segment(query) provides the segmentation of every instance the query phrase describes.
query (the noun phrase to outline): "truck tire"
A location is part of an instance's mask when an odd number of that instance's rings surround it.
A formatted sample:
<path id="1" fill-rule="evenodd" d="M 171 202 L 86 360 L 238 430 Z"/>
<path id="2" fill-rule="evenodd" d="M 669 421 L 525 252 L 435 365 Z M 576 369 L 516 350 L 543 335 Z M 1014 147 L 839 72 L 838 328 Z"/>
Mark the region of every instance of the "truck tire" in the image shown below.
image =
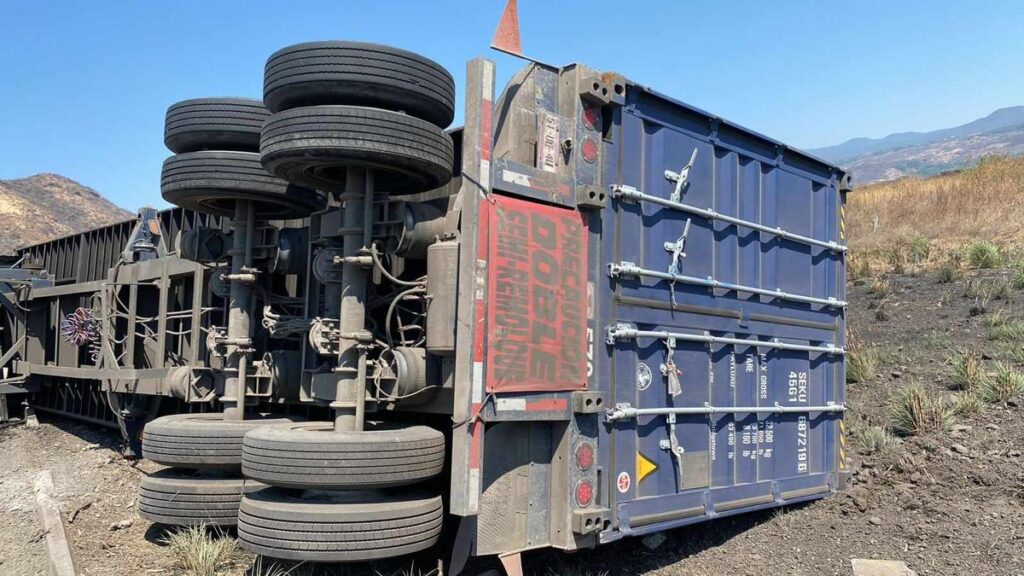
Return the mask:
<path id="1" fill-rule="evenodd" d="M 338 490 L 353 489 L 374 489 L 412 484 L 432 478 L 441 472 L 445 458 L 445 439 L 441 432 L 425 426 L 398 426 L 390 424 L 367 423 L 364 431 L 335 432 L 332 422 L 294 423 L 260 428 L 247 433 L 243 441 L 242 456 L 242 474 L 266 484 L 285 488 Z"/>
<path id="2" fill-rule="evenodd" d="M 401 111 L 433 123 L 442 128 L 447 127 L 454 118 L 455 86 L 451 74 L 438 63 L 417 54 L 388 46 L 362 42 L 326 41 L 298 44 L 284 48 L 271 55 L 266 63 L 264 79 L 264 104 L 274 113 L 299 107 L 330 104 L 362 106 Z"/>
<path id="3" fill-rule="evenodd" d="M 243 496 L 239 509 L 238 532 L 240 546 L 252 552 L 280 559 L 320 562 L 351 562 L 396 557 L 426 549 L 436 543 L 442 529 L 443 510 L 441 497 L 412 493 L 392 495 L 371 491 L 331 492 L 309 492 L 302 496 L 297 493 L 270 488 Z"/>
<path id="4" fill-rule="evenodd" d="M 161 190 L 163 198 L 170 203 L 199 212 L 230 217 L 234 215 L 235 201 L 248 200 L 255 202 L 257 219 L 280 219 L 301 218 L 326 207 L 326 198 L 322 193 L 287 183 L 266 172 L 260 163 L 259 154 L 247 152 L 213 151 L 202 151 L 175 155 L 164 161 L 161 179 Z"/>
<path id="5" fill-rule="evenodd" d="M 138 503 L 140 516 L 155 523 L 177 526 L 194 526 L 201 525 L 232 526 L 237 523 L 238 507 L 243 494 L 266 488 L 260 483 L 233 475 L 207 471 L 201 472 L 180 470 L 171 468 L 144 476 L 140 482 Z"/>
<path id="6" fill-rule="evenodd" d="M 292 418 L 260 418 L 237 421 L 224 419 L 223 414 L 217 413 L 177 414 L 160 417 L 148 423 L 143 430 L 142 449 L 144 457 L 157 463 L 178 468 L 239 470 L 241 465 L 242 443 L 245 433 L 261 426 L 294 422 Z"/>
<path id="7" fill-rule="evenodd" d="M 300 185 L 323 190 L 339 191 L 344 189 L 346 171 L 349 167 L 374 169 L 375 189 L 393 194 L 412 194 L 440 187 L 451 180 L 454 166 L 454 150 L 451 136 L 431 123 L 401 113 L 384 110 L 349 106 L 310 106 L 274 114 L 264 126 L 261 138 L 261 161 L 267 170 L 283 179 Z"/>
<path id="8" fill-rule="evenodd" d="M 263 123 L 271 115 L 260 100 L 243 98 L 202 98 L 182 101 L 171 105 L 166 112 L 164 142 L 167 148 L 177 154 L 206 150 L 259 152 L 259 136 Z"/>

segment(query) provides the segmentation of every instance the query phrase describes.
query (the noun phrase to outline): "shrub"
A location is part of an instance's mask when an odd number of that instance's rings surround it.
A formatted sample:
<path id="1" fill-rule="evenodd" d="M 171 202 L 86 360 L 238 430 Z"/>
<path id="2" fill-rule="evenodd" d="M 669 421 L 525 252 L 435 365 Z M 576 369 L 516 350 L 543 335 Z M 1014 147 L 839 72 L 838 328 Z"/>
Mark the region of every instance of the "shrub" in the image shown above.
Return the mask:
<path id="1" fill-rule="evenodd" d="M 878 355 L 875 349 L 870 347 L 860 347 L 862 348 L 852 349 L 847 353 L 847 364 L 846 381 L 849 383 L 861 383 L 873 378 L 876 373 L 878 364 Z"/>
<path id="2" fill-rule="evenodd" d="M 1009 364 L 999 363 L 993 376 L 984 380 L 979 390 L 979 394 L 984 401 L 991 403 L 1001 403 L 1016 397 L 1024 393 L 1024 375 L 1012 368 Z"/>
<path id="3" fill-rule="evenodd" d="M 970 265 L 976 268 L 994 268 L 1000 266 L 1002 259 L 998 247 L 994 244 L 990 242 L 982 240 L 978 240 L 971 243 L 968 249 L 967 258 Z"/>
<path id="4" fill-rule="evenodd" d="M 915 435 L 946 430 L 951 426 L 953 417 L 952 410 L 937 396 L 928 392 L 920 383 L 914 383 L 897 391 L 892 398 L 888 410 L 888 415 L 891 426 L 897 432 L 904 435 Z"/>
<path id="5" fill-rule="evenodd" d="M 952 380 L 955 387 L 960 390 L 977 390 L 984 379 L 983 363 L 980 355 L 971 351 L 958 352 L 951 358 L 952 370 Z"/>
<path id="6" fill-rule="evenodd" d="M 869 426 L 855 432 L 855 438 L 862 453 L 869 454 L 880 452 L 898 444 L 900 440 L 886 428 L 879 426 Z"/>

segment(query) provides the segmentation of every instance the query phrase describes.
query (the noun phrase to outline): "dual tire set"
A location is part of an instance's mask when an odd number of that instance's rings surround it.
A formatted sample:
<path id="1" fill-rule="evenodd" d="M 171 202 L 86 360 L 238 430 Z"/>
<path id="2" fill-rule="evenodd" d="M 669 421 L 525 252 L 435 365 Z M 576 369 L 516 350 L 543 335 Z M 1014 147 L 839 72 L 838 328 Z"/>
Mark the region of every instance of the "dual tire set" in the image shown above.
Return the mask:
<path id="1" fill-rule="evenodd" d="M 454 80 L 438 63 L 407 51 L 373 44 L 335 41 L 300 44 L 282 49 L 270 57 L 266 63 L 263 101 L 240 98 L 208 98 L 183 101 L 168 108 L 165 127 L 165 145 L 177 154 L 165 161 L 161 181 L 162 195 L 167 202 L 200 212 L 232 217 L 237 200 L 253 201 L 258 219 L 302 218 L 327 206 L 324 192 L 341 191 L 349 168 L 373 169 L 378 191 L 396 195 L 416 193 L 442 186 L 451 180 L 455 155 L 451 138 L 444 130 L 454 116 Z"/>
<path id="2" fill-rule="evenodd" d="M 252 552 L 275 558 L 327 562 L 363 561 L 398 556 L 428 548 L 438 540 L 443 524 L 442 497 L 410 486 L 435 478 L 444 467 L 445 443 L 442 433 L 427 427 L 368 423 L 366 431 L 336 432 L 331 423 L 297 422 L 279 418 L 231 421 L 218 414 L 181 414 L 161 417 L 149 423 L 143 434 L 143 456 L 168 468 L 143 477 L 139 491 L 139 514 L 152 522 L 176 526 L 237 526 L 240 543 Z"/>
<path id="3" fill-rule="evenodd" d="M 455 156 L 452 140 L 443 129 L 453 120 L 455 83 L 443 66 L 415 54 L 385 46 L 350 42 L 317 42 L 288 47 L 273 54 L 266 64 L 263 101 L 229 98 L 188 100 L 169 107 L 164 142 L 175 155 L 165 161 L 160 186 L 165 200 L 190 210 L 233 217 L 238 201 L 251 202 L 258 219 L 301 218 L 327 207 L 327 193 L 343 191 L 349 169 L 371 170 L 376 190 L 389 195 L 412 194 L 442 186 L 450 180 Z M 422 550 L 436 543 L 443 525 L 442 496 L 418 486 L 442 473 L 446 452 L 444 434 L 428 427 L 366 422 L 362 431 L 337 431 L 332 423 L 301 422 L 290 419 L 227 420 L 220 414 L 179 415 L 161 417 L 147 424 L 143 436 L 143 456 L 171 468 L 145 477 L 140 484 L 140 515 L 161 524 L 237 526 L 240 544 L 253 552 L 275 558 L 325 562 L 347 562 L 393 557 Z"/>

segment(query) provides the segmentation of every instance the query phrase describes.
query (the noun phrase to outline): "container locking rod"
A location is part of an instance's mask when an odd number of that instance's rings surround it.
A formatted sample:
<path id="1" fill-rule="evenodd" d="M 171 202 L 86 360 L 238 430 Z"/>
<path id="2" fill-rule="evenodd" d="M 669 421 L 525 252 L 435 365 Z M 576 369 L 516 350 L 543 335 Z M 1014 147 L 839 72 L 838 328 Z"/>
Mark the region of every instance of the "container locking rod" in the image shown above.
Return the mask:
<path id="1" fill-rule="evenodd" d="M 751 414 L 819 413 L 840 413 L 846 411 L 846 404 L 832 402 L 822 405 L 794 406 L 783 406 L 777 402 L 772 406 L 747 406 L 729 407 L 713 406 L 708 403 L 698 407 L 635 408 L 628 404 L 617 404 L 615 408 L 606 410 L 606 419 L 610 422 L 637 418 L 641 416 L 650 416 L 667 415 L 673 418 L 677 415 Z"/>
<path id="2" fill-rule="evenodd" d="M 619 324 L 607 327 L 606 338 L 606 343 L 613 346 L 617 340 L 626 340 L 644 338 L 651 338 L 663 340 L 671 338 L 685 341 L 736 345 L 787 350 L 814 352 L 842 355 L 846 353 L 845 349 L 834 345 L 830 343 L 823 346 L 784 343 L 777 339 L 767 340 L 760 340 L 713 336 L 707 333 L 699 334 L 682 333 L 662 331 L 653 331 L 639 330 L 628 324 Z"/>
<path id="3" fill-rule="evenodd" d="M 632 201 L 644 201 L 704 217 L 713 220 L 719 220 L 734 225 L 773 235 L 787 240 L 828 249 L 835 252 L 842 253 L 848 251 L 847 247 L 834 241 L 825 241 L 790 232 L 780 227 L 772 227 L 722 214 L 711 209 L 706 209 L 682 203 L 677 200 L 663 198 L 645 193 L 632 186 L 621 184 L 611 185 L 611 192 L 614 197 Z"/>
<path id="4" fill-rule="evenodd" d="M 821 298 L 785 292 L 780 289 L 773 290 L 720 281 L 711 277 L 703 278 L 675 273 L 642 268 L 631 262 L 623 261 L 609 265 L 609 275 L 613 277 L 624 276 L 649 277 L 664 280 L 668 280 L 673 284 L 677 282 L 711 288 L 762 295 L 778 299 L 842 308 L 846 306 L 847 302 L 833 297 Z"/>

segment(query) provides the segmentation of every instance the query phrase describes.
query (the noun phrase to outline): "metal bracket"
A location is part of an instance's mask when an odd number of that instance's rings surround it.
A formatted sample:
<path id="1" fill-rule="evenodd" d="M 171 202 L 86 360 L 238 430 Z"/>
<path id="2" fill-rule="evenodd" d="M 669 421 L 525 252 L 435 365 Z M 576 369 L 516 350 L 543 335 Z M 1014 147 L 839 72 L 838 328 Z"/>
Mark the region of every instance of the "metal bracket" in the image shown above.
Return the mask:
<path id="1" fill-rule="evenodd" d="M 603 393 L 590 391 L 576 391 L 571 394 L 572 405 L 574 413 L 587 414 L 597 413 L 603 411 L 604 407 L 604 400 Z"/>
<path id="2" fill-rule="evenodd" d="M 694 165 L 699 150 L 695 147 L 688 163 L 678 173 L 668 170 L 664 172 L 665 178 L 676 183 L 676 185 L 670 197 L 670 201 L 677 202 L 681 201 L 682 193 L 687 183 L 689 174 Z"/>
<path id="3" fill-rule="evenodd" d="M 659 447 L 664 450 L 668 450 L 676 461 L 678 474 L 677 479 L 677 491 L 681 489 L 684 469 L 683 458 L 685 451 L 683 447 L 679 444 L 676 434 L 676 414 L 671 413 L 666 415 L 666 420 L 668 428 L 668 438 L 664 439 L 659 442 Z"/>
<path id="4" fill-rule="evenodd" d="M 612 100 L 613 91 L 600 77 L 596 76 L 586 76 L 580 80 L 579 90 L 580 96 L 583 100 L 595 105 L 602 106 L 606 105 Z"/>
<path id="5" fill-rule="evenodd" d="M 684 230 L 677 240 L 673 242 L 664 242 L 664 249 L 671 253 L 672 259 L 668 270 L 669 274 L 676 275 L 681 274 L 682 260 L 686 256 L 685 251 L 685 247 L 688 234 L 691 224 L 691 219 L 687 218 Z"/>
<path id="6" fill-rule="evenodd" d="M 599 509 L 572 510 L 572 531 L 577 534 L 588 534 L 594 532 L 603 530 L 606 524 L 610 519 L 610 510 L 606 508 L 597 508 Z"/>
<path id="7" fill-rule="evenodd" d="M 577 206 L 581 209 L 600 209 L 605 207 L 607 203 L 607 194 L 602 188 L 595 186 L 578 185 L 576 191 L 576 196 Z"/>

